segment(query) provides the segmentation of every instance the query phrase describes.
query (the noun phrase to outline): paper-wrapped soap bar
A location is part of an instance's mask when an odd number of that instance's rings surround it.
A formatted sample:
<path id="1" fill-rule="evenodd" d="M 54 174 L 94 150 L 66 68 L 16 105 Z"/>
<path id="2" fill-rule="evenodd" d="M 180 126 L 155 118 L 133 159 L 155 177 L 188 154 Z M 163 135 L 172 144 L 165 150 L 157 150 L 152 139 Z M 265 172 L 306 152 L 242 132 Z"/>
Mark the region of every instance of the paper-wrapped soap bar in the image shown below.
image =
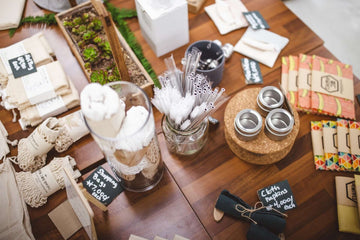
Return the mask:
<path id="1" fill-rule="evenodd" d="M 321 121 L 311 121 L 311 135 L 312 139 L 313 153 L 315 166 L 317 170 L 325 170 L 326 168 L 324 154 L 323 144 L 323 140 L 322 125 Z"/>
<path id="2" fill-rule="evenodd" d="M 299 57 L 298 81 L 298 108 L 304 111 L 311 111 L 311 100 L 310 96 L 311 84 L 311 79 L 312 77 L 311 72 L 312 60 L 311 56 L 306 55 L 304 54 L 300 54 Z"/>
<path id="3" fill-rule="evenodd" d="M 324 151 L 325 162 L 327 171 L 328 170 L 336 170 L 336 171 L 340 170 L 338 157 L 337 150 L 337 122 L 335 121 L 328 121 L 324 120 L 322 121 L 323 131 Z"/>
<path id="4" fill-rule="evenodd" d="M 350 149 L 352 157 L 353 170 L 359 172 L 360 172 L 360 122 L 350 121 L 349 122 L 349 126 L 350 144 Z"/>
<path id="5" fill-rule="evenodd" d="M 288 58 L 289 62 L 288 84 L 288 88 L 287 97 L 289 101 L 293 106 L 297 107 L 298 101 L 298 88 L 297 84 L 298 74 L 298 58 L 299 57 L 290 55 Z"/>
<path id="6" fill-rule="evenodd" d="M 343 232 L 347 232 L 356 234 L 360 234 L 360 228 L 359 215 L 356 201 L 355 182 L 355 178 L 351 177 L 336 176 L 335 179 L 336 191 L 337 205 L 338 221 L 339 227 L 339 231 Z"/>
<path id="7" fill-rule="evenodd" d="M 312 63 L 312 72 L 311 97 L 312 109 L 321 113 L 348 119 L 355 119 L 354 95 L 353 76 L 352 67 L 349 65 L 341 63 L 340 62 L 316 56 L 314 56 Z"/>
<path id="8" fill-rule="evenodd" d="M 338 147 L 338 154 L 340 170 L 344 170 L 351 171 L 352 169 L 352 161 L 350 152 L 349 135 L 348 121 L 344 119 L 337 119 L 337 127 Z"/>

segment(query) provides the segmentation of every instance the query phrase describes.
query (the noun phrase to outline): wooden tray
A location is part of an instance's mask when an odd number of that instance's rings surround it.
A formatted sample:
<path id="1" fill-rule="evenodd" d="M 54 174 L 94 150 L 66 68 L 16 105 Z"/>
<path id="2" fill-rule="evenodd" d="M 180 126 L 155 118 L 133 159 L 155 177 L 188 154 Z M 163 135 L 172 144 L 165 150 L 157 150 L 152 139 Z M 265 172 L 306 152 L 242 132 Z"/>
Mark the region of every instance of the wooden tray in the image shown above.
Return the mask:
<path id="1" fill-rule="evenodd" d="M 69 9 L 56 15 L 55 17 L 58 24 L 64 36 L 74 55 L 80 64 L 84 72 L 87 77 L 90 83 L 90 72 L 85 68 L 85 64 L 78 47 L 76 42 L 74 41 L 69 32 L 63 25 L 63 21 L 62 21 L 65 17 L 70 16 L 77 12 L 90 8 L 94 8 L 90 1 L 78 5 L 78 6 Z M 133 62 L 135 62 L 136 67 L 140 70 L 145 79 L 142 83 L 138 83 L 134 77 L 130 76 L 130 80 L 139 86 L 147 93 L 150 98 L 153 97 L 153 88 L 154 82 L 144 68 L 126 41 L 116 27 L 114 26 L 118 36 L 120 43 L 123 48 L 124 55 L 124 59 L 130 57 Z"/>
<path id="2" fill-rule="evenodd" d="M 275 141 L 268 138 L 264 131 L 264 124 L 265 120 L 263 117 L 263 126 L 257 138 L 251 141 L 243 141 L 238 138 L 234 126 L 234 119 L 239 111 L 249 108 L 257 111 L 257 107 L 256 98 L 261 88 L 249 88 L 237 93 L 229 102 L 225 110 L 224 120 L 225 124 L 225 138 L 230 148 L 240 159 L 250 163 L 261 165 L 270 164 L 280 161 L 283 158 L 289 153 L 294 144 L 297 135 L 299 131 L 300 123 L 298 114 L 294 109 L 294 118 L 295 124 L 292 131 L 290 133 L 286 138 L 280 141 Z"/>

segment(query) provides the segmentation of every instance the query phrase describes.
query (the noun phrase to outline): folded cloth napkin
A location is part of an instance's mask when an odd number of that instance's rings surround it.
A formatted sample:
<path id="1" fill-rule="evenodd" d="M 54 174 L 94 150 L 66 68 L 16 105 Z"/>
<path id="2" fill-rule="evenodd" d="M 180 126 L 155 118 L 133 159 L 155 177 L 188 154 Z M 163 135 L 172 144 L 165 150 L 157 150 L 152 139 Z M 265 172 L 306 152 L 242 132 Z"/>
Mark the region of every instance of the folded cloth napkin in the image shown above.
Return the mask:
<path id="1" fill-rule="evenodd" d="M 49 63 L 53 61 L 52 55 L 54 55 L 54 53 L 47 41 L 42 32 L 41 32 L 19 42 L 9 46 L 5 48 L 0 49 L 0 87 L 3 88 L 6 86 L 8 80 L 8 76 L 13 74 L 12 73 L 8 60 L 25 54 L 27 53 L 31 53 L 33 59 L 37 67 L 44 64 Z"/>
<path id="2" fill-rule="evenodd" d="M 74 107 L 79 105 L 80 101 L 79 100 L 79 96 L 78 92 L 70 79 L 69 80 L 69 84 L 71 89 L 71 93 L 63 96 L 58 96 L 52 99 L 37 104 L 29 107 L 20 111 L 21 119 L 19 119 L 19 122 L 23 130 L 28 126 L 36 126 L 48 117 L 55 116 L 64 112 Z"/>
<path id="3" fill-rule="evenodd" d="M 0 30 L 10 29 L 11 28 L 15 28 L 19 25 L 23 11 L 25 3 L 25 0 L 13 0 L 9 1 L 3 0 L 1 1 L 0 16 Z"/>
<path id="4" fill-rule="evenodd" d="M 88 124 L 91 129 L 96 133 L 102 136 L 109 137 L 115 137 L 119 132 L 122 123 L 125 116 L 125 104 L 119 97 L 117 93 L 113 89 L 108 86 L 103 86 L 97 83 L 91 83 L 85 87 L 81 93 L 81 109 Z"/>
<path id="5" fill-rule="evenodd" d="M 234 49 L 235 51 L 248 57 L 258 61 L 269 67 L 273 67 L 274 64 L 278 56 L 282 49 L 286 46 L 289 41 L 289 39 L 264 29 L 254 30 L 249 27 L 246 31 L 242 37 L 235 46 Z"/>
<path id="6" fill-rule="evenodd" d="M 13 78 L 13 76 L 9 76 L 9 80 L 5 90 L 5 99 L 9 104 L 13 105 L 20 110 L 24 109 L 36 104 L 53 98 L 59 96 L 65 95 L 71 93 L 71 90 L 69 86 L 69 82 L 64 70 L 59 62 L 56 61 L 37 68 L 37 72 L 32 73 L 19 78 Z"/>
<path id="7" fill-rule="evenodd" d="M 276 235 L 264 227 L 259 225 L 260 224 L 251 223 L 251 224 L 246 236 L 247 238 L 247 240 L 280 240 L 280 238 Z"/>
<path id="8" fill-rule="evenodd" d="M 19 191 L 18 184 L 15 177 L 15 171 L 8 157 L 0 165 L 0 188 L 2 192 L 0 195 L 0 205 L 1 209 L 0 220 L 0 239 L 23 239 L 21 240 L 35 239 L 32 232 L 31 227 L 30 220 L 27 208 L 22 196 L 21 191 Z"/>
<path id="9" fill-rule="evenodd" d="M 216 0 L 216 3 L 211 5 L 204 8 L 206 12 L 213 21 L 221 34 L 226 34 L 234 30 L 244 27 L 249 26 L 245 18 L 241 12 L 248 12 L 247 8 L 244 5 L 240 0 Z"/>
<path id="10" fill-rule="evenodd" d="M 282 233 L 286 225 L 286 221 L 284 217 L 286 215 L 270 207 L 263 206 L 259 208 L 253 208 L 244 201 L 238 197 L 232 194 L 226 190 L 223 190 L 220 195 L 216 203 L 215 208 L 233 217 L 251 222 L 262 225 L 272 232 L 276 234 Z"/>

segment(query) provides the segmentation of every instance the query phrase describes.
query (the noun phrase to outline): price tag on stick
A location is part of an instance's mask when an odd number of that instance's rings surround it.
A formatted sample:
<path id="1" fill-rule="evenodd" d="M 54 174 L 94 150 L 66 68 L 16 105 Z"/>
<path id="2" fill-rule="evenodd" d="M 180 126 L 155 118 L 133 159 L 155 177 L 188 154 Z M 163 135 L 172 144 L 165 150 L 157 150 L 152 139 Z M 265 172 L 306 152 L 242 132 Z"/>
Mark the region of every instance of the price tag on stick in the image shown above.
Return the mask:
<path id="1" fill-rule="evenodd" d="M 89 194 L 102 203 L 106 206 L 110 204 L 123 190 L 119 182 L 106 171 L 103 167 L 99 166 L 93 173 L 82 182 L 83 186 L 89 193 Z"/>

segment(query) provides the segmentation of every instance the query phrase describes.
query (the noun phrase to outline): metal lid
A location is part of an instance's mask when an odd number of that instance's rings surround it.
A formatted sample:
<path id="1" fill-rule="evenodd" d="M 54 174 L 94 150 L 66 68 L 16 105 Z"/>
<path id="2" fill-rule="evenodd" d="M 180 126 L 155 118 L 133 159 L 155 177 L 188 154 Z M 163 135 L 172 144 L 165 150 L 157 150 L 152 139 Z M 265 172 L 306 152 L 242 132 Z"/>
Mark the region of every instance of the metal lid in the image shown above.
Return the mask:
<path id="1" fill-rule="evenodd" d="M 260 114 L 256 111 L 251 109 L 244 109 L 239 112 L 236 116 L 234 122 L 234 126 L 237 133 L 246 138 L 250 138 L 246 140 L 248 140 L 253 139 L 251 138 L 257 136 L 260 131 L 262 127 L 262 118 Z"/>
<path id="2" fill-rule="evenodd" d="M 294 123 L 294 119 L 293 117 L 287 110 L 283 109 L 273 109 L 267 116 L 265 122 L 265 127 L 267 131 L 269 137 L 276 140 L 280 140 L 285 137 L 292 131 Z"/>
<path id="3" fill-rule="evenodd" d="M 257 98 L 259 106 L 260 107 L 269 111 L 276 108 L 280 108 L 283 105 L 284 101 L 284 96 L 281 91 L 277 88 L 273 86 L 267 86 L 263 88 L 262 88 L 259 93 Z"/>

